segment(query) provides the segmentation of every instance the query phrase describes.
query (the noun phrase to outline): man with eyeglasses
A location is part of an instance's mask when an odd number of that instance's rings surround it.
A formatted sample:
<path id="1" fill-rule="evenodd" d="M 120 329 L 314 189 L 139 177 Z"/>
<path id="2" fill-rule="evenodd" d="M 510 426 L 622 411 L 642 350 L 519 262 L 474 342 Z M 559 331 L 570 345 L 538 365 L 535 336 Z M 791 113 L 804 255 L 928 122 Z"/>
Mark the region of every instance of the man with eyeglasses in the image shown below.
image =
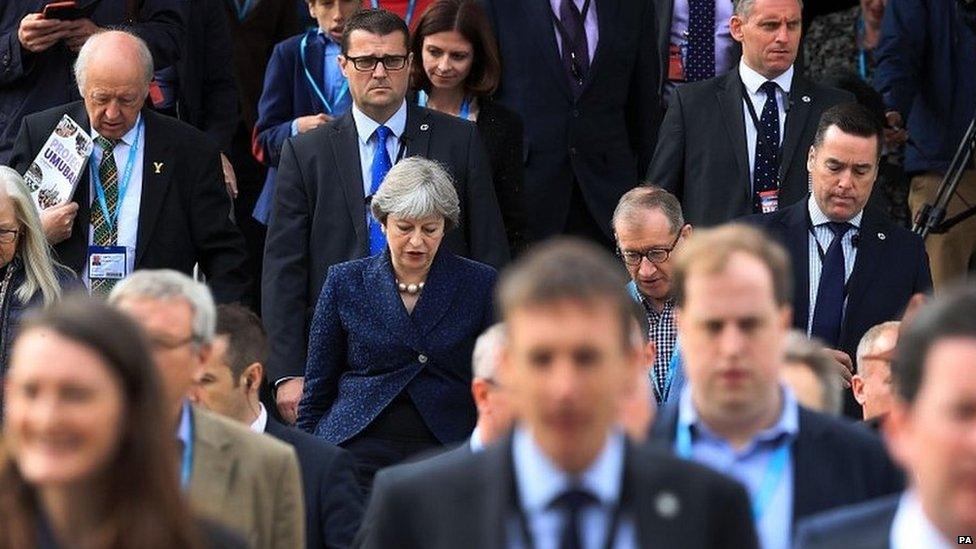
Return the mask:
<path id="1" fill-rule="evenodd" d="M 379 225 L 369 215 L 369 201 L 393 163 L 407 156 L 420 156 L 440 162 L 452 175 L 460 201 L 460 228 L 444 236 L 443 246 L 460 255 L 501 268 L 509 258 L 506 235 L 482 141 L 473 123 L 406 103 L 405 99 L 412 59 L 408 49 L 408 29 L 401 18 L 385 10 L 364 10 L 351 17 L 344 27 L 339 65 L 348 82 L 353 105 L 349 112 L 336 120 L 288 140 L 283 147 L 278 169 L 278 186 L 271 214 L 265 251 L 263 281 L 263 314 L 271 345 L 267 371 L 275 384 L 278 409 L 285 420 L 293 423 L 302 392 L 309 321 L 328 269 L 333 264 L 383 252 L 386 242 Z"/>
<path id="2" fill-rule="evenodd" d="M 622 196 L 614 212 L 612 223 L 617 245 L 617 254 L 623 261 L 631 278 L 628 288 L 629 294 L 643 306 L 649 323 L 648 339 L 655 343 L 656 354 L 651 373 L 652 385 L 657 402 L 662 405 L 670 401 L 670 397 L 679 393 L 684 381 L 681 371 L 674 314 L 674 302 L 671 289 L 672 252 L 692 234 L 692 226 L 684 222 L 680 204 L 674 195 L 656 186 L 648 185 L 633 189 Z"/>

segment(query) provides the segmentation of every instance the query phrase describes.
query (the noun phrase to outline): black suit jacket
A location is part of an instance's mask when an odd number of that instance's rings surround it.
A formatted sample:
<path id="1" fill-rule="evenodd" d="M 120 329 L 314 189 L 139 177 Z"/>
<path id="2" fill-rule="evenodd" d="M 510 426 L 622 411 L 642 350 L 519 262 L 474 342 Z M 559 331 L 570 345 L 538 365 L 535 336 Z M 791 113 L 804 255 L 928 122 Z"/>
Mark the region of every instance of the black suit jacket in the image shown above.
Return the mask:
<path id="1" fill-rule="evenodd" d="M 389 474 L 377 476 L 364 523 L 367 527 L 357 537 L 354 547 L 373 548 L 501 548 L 507 546 L 507 524 L 516 517 L 511 439 L 476 453 L 457 451 L 451 454 L 414 464 L 415 469 L 399 475 Z M 625 456 L 622 498 L 633 522 L 639 547 L 732 547 L 746 549 L 758 546 L 743 487 L 732 481 L 697 465 L 646 449 L 628 445 Z M 661 496 L 674 498 L 678 505 L 678 517 L 664 517 L 661 510 Z"/>
<path id="2" fill-rule="evenodd" d="M 240 301 L 251 283 L 243 267 L 246 257 L 243 237 L 229 218 L 231 203 L 225 189 L 217 147 L 209 137 L 191 126 L 144 108 L 141 113 L 145 121 L 143 175 L 135 260 L 135 269 L 173 269 L 189 274 L 198 262 L 218 303 Z M 11 164 L 20 174 L 26 171 L 64 114 L 68 114 L 86 131 L 90 131 L 90 123 L 82 100 L 25 117 L 14 147 Z M 83 173 L 72 199 L 80 205 L 70 237 L 53 248 L 59 260 L 80 274 L 85 266 L 89 237 L 91 196 L 88 168 Z"/>
<path id="3" fill-rule="evenodd" d="M 277 178 L 277 188 L 266 240 L 263 279 L 263 315 L 271 346 L 268 366 L 270 379 L 303 375 L 308 337 L 308 326 L 327 271 L 331 265 L 365 256 L 368 250 L 365 200 L 356 128 L 351 111 L 333 122 L 288 140 L 282 149 Z M 460 226 L 445 235 L 442 245 L 457 254 L 498 267 L 503 266 L 509 257 L 506 237 L 483 146 L 475 125 L 452 116 L 408 104 L 404 134 L 405 156 L 420 156 L 441 162 L 452 174 L 460 201 Z"/>
<path id="4" fill-rule="evenodd" d="M 662 123 L 656 150 L 647 171 L 647 180 L 672 192 L 681 202 L 686 220 L 695 225 L 709 226 L 723 223 L 752 213 L 752 195 L 741 78 L 737 67 L 727 74 L 703 81 L 679 86 L 673 93 Z M 807 154 L 823 111 L 836 104 L 855 99 L 850 93 L 815 84 L 796 72 L 792 84 L 783 140 L 779 174 L 780 178 L 779 207 L 783 208 L 804 199 L 808 190 Z"/>
<path id="5" fill-rule="evenodd" d="M 489 98 L 479 98 L 479 112 L 476 124 L 486 149 L 492 172 L 494 187 L 503 219 L 510 249 L 513 255 L 522 247 L 525 230 L 526 218 L 521 196 L 524 185 L 524 169 L 522 162 L 524 155 L 523 133 L 524 129 L 521 117 L 513 111 Z"/>
<path id="6" fill-rule="evenodd" d="M 800 407 L 798 435 L 792 446 L 793 474 L 793 524 L 804 517 L 836 507 L 860 502 L 898 492 L 904 488 L 904 476 L 889 457 L 879 438 L 859 425 L 831 417 Z M 673 449 L 678 417 L 678 405 L 674 403 L 661 409 L 650 434 L 652 440 Z"/>
<path id="7" fill-rule="evenodd" d="M 494 27 L 502 59 L 502 78 L 496 99 L 521 115 L 525 126 L 525 187 L 522 196 L 527 216 L 527 240 L 534 241 L 562 232 L 566 222 L 574 181 L 578 181 L 590 213 L 606 234 L 611 236 L 610 217 L 621 195 L 638 184 L 638 171 L 648 165 L 660 119 L 660 70 L 655 37 L 656 22 L 653 3 L 646 1 L 620 0 L 593 0 L 591 8 L 598 12 L 599 41 L 580 97 L 574 97 L 559 53 L 550 5 L 547 0 L 484 0 Z"/>
<path id="8" fill-rule="evenodd" d="M 832 549 L 842 547 L 846 549 L 889 549 L 891 530 L 901 495 L 875 500 L 857 505 L 838 509 L 809 518 L 800 523 L 795 539 L 795 549 Z"/>
<path id="9" fill-rule="evenodd" d="M 868 207 L 864 212 L 858 237 L 857 256 L 847 287 L 848 299 L 837 347 L 855 359 L 858 343 L 867 330 L 881 322 L 900 319 L 912 294 L 929 291 L 932 287 L 928 258 L 921 238 L 891 221 L 880 211 Z M 793 311 L 793 326 L 806 333 L 810 309 L 809 288 L 809 215 L 806 199 L 772 214 L 747 216 L 744 221 L 761 226 L 772 236 L 785 246 L 791 256 L 794 284 Z M 860 418 L 860 413 L 848 391 L 847 413 Z"/>
<path id="10" fill-rule="evenodd" d="M 351 455 L 346 451 L 297 429 L 285 426 L 269 418 L 265 429 L 266 433 L 291 445 L 295 449 L 301 469 L 306 517 L 306 545 L 308 549 L 330 548 L 335 549 L 345 548 L 349 546 L 360 524 L 364 506 L 363 495 L 356 480 L 355 463 Z"/>

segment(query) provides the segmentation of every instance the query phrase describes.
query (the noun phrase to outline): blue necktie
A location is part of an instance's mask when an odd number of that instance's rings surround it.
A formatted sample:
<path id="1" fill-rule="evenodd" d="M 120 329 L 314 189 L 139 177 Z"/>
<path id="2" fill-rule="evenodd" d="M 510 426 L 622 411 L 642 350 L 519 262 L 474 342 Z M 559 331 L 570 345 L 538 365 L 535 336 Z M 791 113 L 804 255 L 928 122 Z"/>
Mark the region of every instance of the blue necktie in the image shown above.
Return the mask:
<path id="1" fill-rule="evenodd" d="M 374 151 L 371 168 L 371 175 L 370 198 L 377 192 L 382 182 L 392 165 L 386 144 L 388 138 L 391 134 L 391 130 L 385 126 L 379 126 L 374 133 L 375 138 Z M 367 208 L 366 212 L 369 231 L 369 246 L 370 256 L 382 252 L 386 245 L 386 239 L 381 229 L 379 222 L 374 219 Z"/>
<path id="2" fill-rule="evenodd" d="M 767 81 L 759 89 L 767 94 L 767 99 L 762 110 L 757 131 L 753 177 L 753 213 L 763 213 L 761 193 L 778 189 L 779 138 L 779 116 L 776 98 L 777 84 L 771 81 Z"/>
<path id="3" fill-rule="evenodd" d="M 845 261 L 842 243 L 843 237 L 853 226 L 848 223 L 829 222 L 827 225 L 834 234 L 833 238 L 822 261 L 822 268 L 811 329 L 811 335 L 820 338 L 827 346 L 836 347 L 839 339 L 842 324 L 846 276 Z"/>
<path id="4" fill-rule="evenodd" d="M 707 79 L 715 76 L 715 0 L 689 0 L 688 49 L 685 64 L 685 78 L 687 82 L 694 82 Z"/>
<path id="5" fill-rule="evenodd" d="M 581 531 L 581 512 L 588 507 L 600 503 L 590 491 L 579 488 L 570 488 L 561 494 L 550 504 L 550 508 L 563 511 L 564 520 L 559 542 L 559 549 L 581 549 L 585 546 L 582 541 L 583 535 Z"/>

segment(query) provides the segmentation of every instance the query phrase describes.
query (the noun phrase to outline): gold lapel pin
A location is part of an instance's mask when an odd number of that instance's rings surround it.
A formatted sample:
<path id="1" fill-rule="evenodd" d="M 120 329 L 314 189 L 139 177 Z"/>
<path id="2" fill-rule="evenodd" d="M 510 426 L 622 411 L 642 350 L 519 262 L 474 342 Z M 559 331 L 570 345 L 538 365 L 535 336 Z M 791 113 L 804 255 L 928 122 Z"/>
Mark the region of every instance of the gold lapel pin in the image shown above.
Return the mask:
<path id="1" fill-rule="evenodd" d="M 154 170 L 155 170 L 154 174 L 161 174 L 162 172 L 162 168 L 164 167 L 164 163 L 162 162 L 153 162 Z"/>

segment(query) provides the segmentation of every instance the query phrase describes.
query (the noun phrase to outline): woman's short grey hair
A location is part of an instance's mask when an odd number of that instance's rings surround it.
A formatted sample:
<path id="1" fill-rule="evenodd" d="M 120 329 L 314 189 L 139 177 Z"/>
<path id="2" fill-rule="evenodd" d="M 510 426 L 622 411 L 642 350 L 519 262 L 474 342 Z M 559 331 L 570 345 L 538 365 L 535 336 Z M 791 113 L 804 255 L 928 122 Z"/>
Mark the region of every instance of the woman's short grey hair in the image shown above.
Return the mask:
<path id="1" fill-rule="evenodd" d="M 734 14 L 744 19 L 748 19 L 753 7 L 757 0 L 734 0 Z M 801 9 L 803 8 L 803 0 L 797 0 L 798 3 Z"/>
<path id="2" fill-rule="evenodd" d="M 205 285 L 178 271 L 167 269 L 140 270 L 119 282 L 113 289 L 108 298 L 109 304 L 116 304 L 127 299 L 150 299 L 163 301 L 184 300 L 189 304 L 193 313 L 192 334 L 195 344 L 209 344 L 214 340 L 216 323 L 216 307 L 210 291 Z"/>
<path id="3" fill-rule="evenodd" d="M 107 38 L 120 33 L 127 35 L 132 39 L 136 54 L 142 67 L 143 84 L 148 87 L 153 78 L 154 72 L 153 58 L 146 42 L 134 33 L 124 30 L 109 29 L 97 32 L 88 38 L 80 50 L 73 67 L 74 74 L 79 90 L 84 96 L 86 71 L 88 64 L 93 52 L 97 50 L 101 42 Z"/>
<path id="4" fill-rule="evenodd" d="M 55 269 L 59 264 L 54 261 L 50 247 L 45 237 L 35 205 L 20 174 L 6 166 L 0 166 L 0 183 L 3 193 L 12 201 L 20 232 L 17 253 L 22 261 L 25 273 L 25 280 L 16 290 L 16 294 L 21 303 L 27 303 L 39 290 L 42 294 L 44 306 L 50 306 L 61 298 L 62 292 Z"/>
<path id="5" fill-rule="evenodd" d="M 451 176 L 441 164 L 421 157 L 410 157 L 400 161 L 390 169 L 371 201 L 371 213 L 380 223 L 385 225 L 388 215 L 393 215 L 405 219 L 417 220 L 433 216 L 443 217 L 445 221 L 445 231 L 458 225 L 460 214 L 459 199 Z"/>
<path id="6" fill-rule="evenodd" d="M 833 360 L 824 354 L 824 346 L 817 340 L 808 338 L 805 333 L 792 329 L 787 336 L 785 347 L 784 362 L 802 364 L 813 372 L 822 390 L 824 410 L 825 413 L 836 416 L 842 412 L 842 390 L 840 377 L 837 373 Z"/>

